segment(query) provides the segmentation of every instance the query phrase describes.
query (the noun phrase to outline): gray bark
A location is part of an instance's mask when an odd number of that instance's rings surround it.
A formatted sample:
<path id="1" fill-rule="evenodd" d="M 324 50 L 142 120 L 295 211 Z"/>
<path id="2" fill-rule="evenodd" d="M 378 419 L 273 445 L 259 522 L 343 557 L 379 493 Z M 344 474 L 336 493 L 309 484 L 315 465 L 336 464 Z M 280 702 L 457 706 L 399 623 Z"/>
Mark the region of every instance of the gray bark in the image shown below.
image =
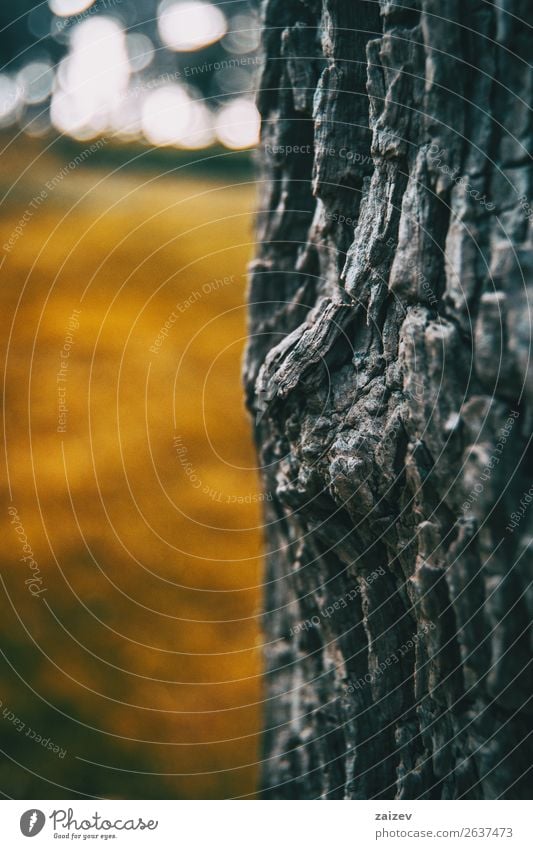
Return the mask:
<path id="1" fill-rule="evenodd" d="M 531 71 L 527 63 L 531 34 L 527 0 L 501 0 L 497 3 L 451 0 L 268 0 L 263 4 L 264 66 L 258 103 L 263 117 L 258 255 L 250 270 L 250 336 L 245 365 L 245 384 L 267 493 L 267 562 L 264 633 L 267 669 L 263 790 L 265 798 L 523 798 L 530 794 L 531 730 L 530 624 L 532 607 L 530 542 L 533 529 L 531 462 L 531 224 Z"/>

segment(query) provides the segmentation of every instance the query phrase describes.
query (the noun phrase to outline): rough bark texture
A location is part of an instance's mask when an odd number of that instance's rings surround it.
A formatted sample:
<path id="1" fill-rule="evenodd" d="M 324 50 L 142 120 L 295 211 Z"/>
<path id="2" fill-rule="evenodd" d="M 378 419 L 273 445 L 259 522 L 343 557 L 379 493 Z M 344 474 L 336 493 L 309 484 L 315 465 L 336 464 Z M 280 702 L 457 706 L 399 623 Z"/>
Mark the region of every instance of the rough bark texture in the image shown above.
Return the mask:
<path id="1" fill-rule="evenodd" d="M 269 501 L 266 526 L 268 549 L 265 627 L 267 673 L 264 795 L 276 798 L 519 798 L 527 796 L 531 745 L 530 618 L 531 460 L 533 373 L 530 368 L 532 231 L 529 205 L 532 77 L 526 62 L 531 41 L 527 0 L 464 1 L 268 0 L 263 5 L 265 63 L 258 100 L 263 120 L 258 256 L 250 271 L 250 332 L 244 377 Z"/>

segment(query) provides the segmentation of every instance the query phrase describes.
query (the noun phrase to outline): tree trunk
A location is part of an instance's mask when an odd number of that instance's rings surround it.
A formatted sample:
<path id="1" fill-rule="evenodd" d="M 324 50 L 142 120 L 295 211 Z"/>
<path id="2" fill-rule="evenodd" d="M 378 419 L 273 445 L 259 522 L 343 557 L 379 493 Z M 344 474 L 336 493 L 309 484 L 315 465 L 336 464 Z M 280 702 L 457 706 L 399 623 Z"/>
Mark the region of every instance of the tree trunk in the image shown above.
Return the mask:
<path id="1" fill-rule="evenodd" d="M 496 4 L 450 0 L 268 0 L 263 4 L 264 67 L 258 104 L 263 117 L 258 256 L 250 269 L 250 334 L 244 375 L 267 496 L 266 534 L 268 548 L 264 629 L 267 665 L 263 786 L 265 798 L 426 799 L 527 798 L 531 722 L 529 544 L 533 529 L 530 440 L 532 417 L 533 372 L 530 368 L 532 231 L 529 205 L 532 73 L 525 62 L 531 40 L 527 0 L 501 0 Z"/>

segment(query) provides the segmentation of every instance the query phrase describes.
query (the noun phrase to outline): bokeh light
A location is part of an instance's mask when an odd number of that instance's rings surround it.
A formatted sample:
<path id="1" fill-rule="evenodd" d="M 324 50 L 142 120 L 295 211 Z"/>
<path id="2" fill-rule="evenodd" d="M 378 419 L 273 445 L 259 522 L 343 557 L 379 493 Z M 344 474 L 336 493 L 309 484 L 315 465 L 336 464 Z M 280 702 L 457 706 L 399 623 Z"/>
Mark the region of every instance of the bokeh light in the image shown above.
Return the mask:
<path id="1" fill-rule="evenodd" d="M 244 54 L 257 49 L 260 42 L 260 32 L 257 19 L 249 15 L 237 14 L 231 18 L 229 30 L 222 43 L 224 48 L 229 52 L 237 54 Z"/>
<path id="2" fill-rule="evenodd" d="M 38 41 L 34 50 L 26 51 L 0 77 L 0 129 L 18 125 L 27 136 L 40 137 L 55 132 L 81 142 L 111 133 L 117 141 L 135 141 L 147 145 L 196 150 L 219 144 L 234 150 L 245 150 L 256 144 L 258 136 L 258 114 L 252 103 L 258 59 L 255 53 L 259 43 L 259 20 L 247 0 L 234 0 L 229 4 L 219 0 L 134 0 L 126 5 L 125 0 L 48 0 L 29 15 L 27 28 Z"/>
<path id="3" fill-rule="evenodd" d="M 49 7 L 54 14 L 64 17 L 76 15 L 80 14 L 87 10 L 96 0 L 49 0 Z"/>
<path id="4" fill-rule="evenodd" d="M 29 104 L 37 104 L 46 100 L 50 95 L 52 91 L 54 79 L 54 72 L 52 66 L 47 62 L 31 62 L 23 67 L 17 76 L 17 82 L 21 89 L 22 96 L 25 102 Z"/>
<path id="5" fill-rule="evenodd" d="M 225 34 L 227 30 L 227 24 L 225 16 L 221 10 L 211 3 L 204 0 L 163 0 L 159 8 L 158 25 L 160 35 L 166 46 L 175 51 L 194 51 L 220 40 Z"/>
<path id="6" fill-rule="evenodd" d="M 130 67 L 133 72 L 138 72 L 148 67 L 153 60 L 154 56 L 154 49 L 153 44 L 150 38 L 142 33 L 133 32 L 126 35 L 126 46 Z"/>
<path id="7" fill-rule="evenodd" d="M 169 84 L 151 92 L 146 96 L 142 108 L 142 128 L 145 136 L 153 145 L 177 145 L 187 132 L 191 115 L 191 101 L 184 89 L 176 84 Z"/>
<path id="8" fill-rule="evenodd" d="M 82 138 L 105 131 L 109 125 L 110 112 L 116 106 L 127 89 L 130 72 L 124 32 L 115 20 L 101 15 L 75 25 L 71 37 L 71 52 L 62 64 L 58 80 L 59 84 L 53 96 L 51 111 L 52 122 L 60 131 Z"/>
<path id="9" fill-rule="evenodd" d="M 17 120 L 18 115 L 22 102 L 22 89 L 11 76 L 4 74 L 0 74 L 0 127 L 9 126 Z"/>
<path id="10" fill-rule="evenodd" d="M 260 118 L 257 108 L 253 102 L 244 98 L 237 98 L 221 108 L 217 116 L 216 133 L 219 141 L 227 147 L 236 150 L 250 148 L 258 143 L 260 124 Z"/>

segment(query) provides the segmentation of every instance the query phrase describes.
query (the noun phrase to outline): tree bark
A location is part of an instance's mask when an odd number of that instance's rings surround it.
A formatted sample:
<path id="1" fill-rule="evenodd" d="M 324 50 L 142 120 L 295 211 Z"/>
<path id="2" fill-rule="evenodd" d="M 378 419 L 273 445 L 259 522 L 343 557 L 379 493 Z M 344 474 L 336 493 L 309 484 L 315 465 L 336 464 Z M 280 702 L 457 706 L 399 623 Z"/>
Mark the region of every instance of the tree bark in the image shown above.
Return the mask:
<path id="1" fill-rule="evenodd" d="M 258 257 L 250 268 L 250 333 L 244 376 L 267 496 L 267 563 L 264 630 L 267 668 L 263 791 L 266 798 L 425 799 L 524 798 L 530 793 L 531 679 L 530 675 L 531 557 L 527 549 L 533 534 L 531 442 L 533 375 L 531 368 L 531 167 L 531 72 L 526 63 L 531 37 L 527 0 L 505 0 L 495 4 L 454 0 L 266 0 L 262 8 L 265 59 L 259 94 L 262 128 Z"/>

